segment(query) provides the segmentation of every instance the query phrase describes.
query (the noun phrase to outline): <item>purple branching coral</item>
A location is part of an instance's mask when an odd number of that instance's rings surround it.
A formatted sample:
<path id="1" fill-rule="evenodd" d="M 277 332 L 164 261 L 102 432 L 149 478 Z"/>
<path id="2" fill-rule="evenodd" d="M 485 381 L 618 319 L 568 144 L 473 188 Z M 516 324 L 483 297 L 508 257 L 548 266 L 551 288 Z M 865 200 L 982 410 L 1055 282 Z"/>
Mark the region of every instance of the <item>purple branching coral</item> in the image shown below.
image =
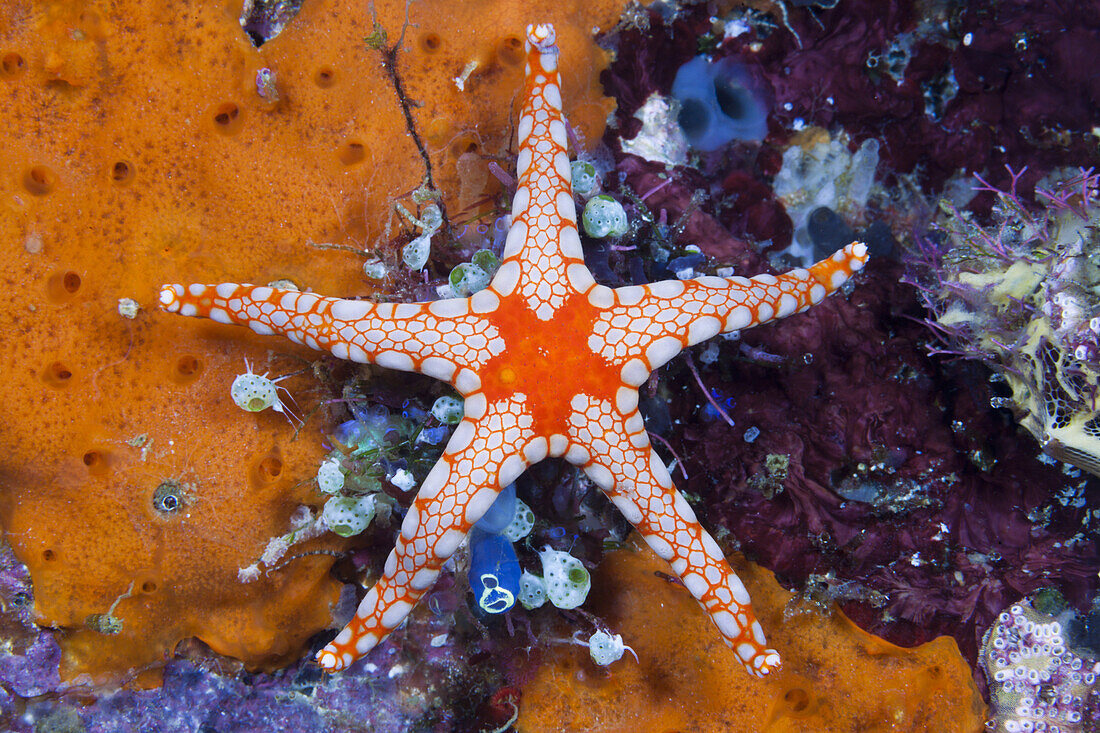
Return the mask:
<path id="1" fill-rule="evenodd" d="M 1008 407 L 1048 455 L 1100 475 L 1100 415 L 1097 400 L 1100 395 L 1100 264 L 1096 254 L 1100 249 L 1100 207 L 1096 203 L 1100 176 L 1091 170 L 1061 176 L 1036 190 L 1036 204 L 1027 204 L 1015 188 L 1024 171 L 1009 171 L 1012 183 L 1007 190 L 995 189 L 979 177 L 980 191 L 994 195 L 990 224 L 982 225 L 974 215 L 941 203 L 936 245 L 927 239 L 918 243 L 925 266 L 924 276 L 914 280 L 934 318 L 927 321 L 943 344 L 932 351 L 985 361 L 1012 391 L 1011 395 L 994 397 L 994 407 Z"/>

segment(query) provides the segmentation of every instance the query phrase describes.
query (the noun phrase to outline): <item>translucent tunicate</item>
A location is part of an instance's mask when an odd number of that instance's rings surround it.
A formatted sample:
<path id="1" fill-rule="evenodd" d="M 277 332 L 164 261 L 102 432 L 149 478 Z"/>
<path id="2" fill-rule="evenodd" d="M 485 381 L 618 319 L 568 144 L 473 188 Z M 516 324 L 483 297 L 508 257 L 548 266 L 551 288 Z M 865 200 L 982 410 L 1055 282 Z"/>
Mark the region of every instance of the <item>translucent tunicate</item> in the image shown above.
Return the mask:
<path id="1" fill-rule="evenodd" d="M 580 561 L 565 552 L 556 550 L 546 546 L 539 554 L 542 563 L 544 580 L 548 599 L 555 606 L 562 609 L 576 608 L 584 602 L 591 587 L 591 578 L 589 573 Z"/>
<path id="2" fill-rule="evenodd" d="M 570 166 L 573 194 L 586 200 L 599 192 L 600 188 L 600 179 L 594 166 L 587 161 L 573 160 Z"/>
<path id="3" fill-rule="evenodd" d="M 340 491 L 344 485 L 344 474 L 341 469 L 340 461 L 336 456 L 331 456 L 323 461 L 318 468 L 317 477 L 318 488 L 324 493 L 330 494 L 334 494 Z"/>
<path id="4" fill-rule="evenodd" d="M 452 270 L 449 276 L 449 283 L 456 297 L 466 297 L 483 289 L 489 285 L 492 275 L 479 266 L 473 263 L 461 263 Z"/>
<path id="5" fill-rule="evenodd" d="M 520 585 L 519 600 L 525 609 L 530 610 L 540 607 L 546 602 L 546 587 L 542 578 L 527 571 L 523 571 L 520 580 Z"/>
<path id="6" fill-rule="evenodd" d="M 457 424 L 462 420 L 464 413 L 464 405 L 463 400 L 447 395 L 438 398 L 433 404 L 431 408 L 432 415 L 439 421 L 446 424 Z"/>
<path id="7" fill-rule="evenodd" d="M 623 643 L 621 635 L 612 635 L 602 630 L 594 633 L 590 638 L 588 644 L 591 658 L 598 666 L 607 666 L 621 658 L 627 648 Z"/>
<path id="8" fill-rule="evenodd" d="M 515 504 L 515 510 L 511 523 L 503 530 L 502 535 L 511 541 L 516 542 L 529 535 L 533 528 L 535 517 L 533 512 L 527 504 L 521 500 L 516 499 Z"/>
<path id="9" fill-rule="evenodd" d="M 426 264 L 430 254 L 431 233 L 425 233 L 420 235 L 403 247 L 402 252 L 402 259 L 409 268 L 415 271 L 421 270 Z"/>
<path id="10" fill-rule="evenodd" d="M 322 511 L 322 519 L 324 523 L 332 532 L 343 537 L 350 537 L 358 534 L 365 530 L 375 515 L 375 496 L 371 495 L 355 497 L 334 496 L 327 501 Z"/>
<path id="11" fill-rule="evenodd" d="M 600 194 L 589 200 L 585 206 L 582 218 L 584 229 L 588 235 L 595 238 L 614 237 L 620 237 L 628 231 L 628 220 L 622 204 L 606 194 Z"/>
<path id="12" fill-rule="evenodd" d="M 382 279 L 388 274 L 388 268 L 384 262 L 376 257 L 364 263 L 363 268 L 365 276 L 372 279 Z"/>

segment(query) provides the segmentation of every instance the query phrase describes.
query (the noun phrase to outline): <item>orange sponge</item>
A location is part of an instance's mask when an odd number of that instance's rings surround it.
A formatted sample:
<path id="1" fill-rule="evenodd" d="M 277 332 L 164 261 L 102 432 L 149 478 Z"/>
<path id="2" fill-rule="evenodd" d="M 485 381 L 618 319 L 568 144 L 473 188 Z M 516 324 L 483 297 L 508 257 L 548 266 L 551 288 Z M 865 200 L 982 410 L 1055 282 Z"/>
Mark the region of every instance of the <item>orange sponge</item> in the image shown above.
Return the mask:
<path id="1" fill-rule="evenodd" d="M 280 664 L 301 654 L 308 636 L 327 626 L 339 585 L 327 575 L 332 557 L 315 554 L 247 585 L 237 580 L 237 569 L 252 564 L 297 506 L 320 504 L 310 483 L 322 455 L 317 418 L 297 437 L 280 414 L 243 412 L 229 399 L 229 387 L 248 357 L 259 372 L 307 372 L 283 383 L 306 412 L 325 396 L 307 371 L 314 352 L 217 324 L 181 320 L 156 311 L 156 287 L 163 282 L 291 280 L 302 288 L 345 297 L 373 292 L 356 257 L 309 243 L 333 242 L 394 256 L 384 237 L 394 201 L 421 185 L 425 171 L 377 52 L 364 45 L 372 25 L 362 0 L 312 0 L 275 40 L 256 50 L 238 26 L 239 1 L 165 4 L 159 0 L 116 0 L 92 4 L 70 0 L 9 0 L 0 20 L 0 119 L 4 141 L 0 150 L 0 281 L 7 307 L 0 311 L 0 384 L 6 423 L 0 434 L 0 522 L 17 554 L 30 567 L 40 621 L 63 629 L 63 674 L 114 680 L 161 660 L 191 636 L 256 668 Z M 557 22 L 563 54 L 565 111 L 591 141 L 600 135 L 610 106 L 597 81 L 606 60 L 589 33 L 614 24 L 624 0 L 459 3 L 424 0 L 415 3 L 399 68 L 448 206 L 458 206 L 457 160 L 471 151 L 509 167 L 513 110 L 523 71 L 516 42 L 531 20 Z M 395 41 L 404 19 L 404 1 L 377 1 L 380 19 Z M 167 513 L 155 503 L 159 486 L 180 486 L 179 507 Z M 345 544 L 329 538 L 306 547 L 339 549 Z M 117 599 L 112 615 L 122 625 L 101 623 Z"/>
<path id="2" fill-rule="evenodd" d="M 876 731 L 945 731 L 972 733 L 982 730 L 986 709 L 953 638 L 943 637 L 911 650 L 897 647 L 859 629 L 837 610 L 830 619 L 808 614 L 785 618 L 784 608 L 793 595 L 777 584 L 772 573 L 733 557 L 732 565 L 749 589 L 756 612 L 771 644 L 783 655 L 783 670 L 762 680 L 748 677 L 685 588 L 669 579 L 666 565 L 638 542 L 633 550 L 615 551 L 606 557 L 595 575 L 588 607 L 606 620 L 638 654 L 639 664 L 628 654 L 607 669 L 597 668 L 583 650 L 575 646 L 555 646 L 551 659 L 523 690 L 518 732 L 582 730 L 606 733 L 644 731 L 766 731 L 773 733 Z"/>

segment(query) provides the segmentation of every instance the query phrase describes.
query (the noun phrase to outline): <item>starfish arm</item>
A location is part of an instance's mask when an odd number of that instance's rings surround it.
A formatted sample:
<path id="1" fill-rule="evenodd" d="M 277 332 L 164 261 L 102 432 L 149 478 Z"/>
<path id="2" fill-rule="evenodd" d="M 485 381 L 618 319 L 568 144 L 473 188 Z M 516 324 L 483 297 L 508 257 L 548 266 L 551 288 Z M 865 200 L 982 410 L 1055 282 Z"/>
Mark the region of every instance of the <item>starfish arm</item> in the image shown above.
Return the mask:
<path id="1" fill-rule="evenodd" d="M 464 393 L 478 387 L 474 371 L 505 348 L 493 324 L 485 322 L 481 314 L 495 308 L 500 299 L 489 289 L 468 299 L 452 299 L 428 303 L 394 304 L 332 298 L 291 290 L 244 284 L 225 283 L 216 285 L 164 285 L 159 294 L 162 309 L 188 316 L 206 317 L 219 322 L 248 326 L 258 333 L 284 335 L 294 342 L 329 351 L 339 358 L 425 374 L 451 382 Z"/>
<path id="2" fill-rule="evenodd" d="M 576 212 L 572 195 L 570 165 L 566 149 L 567 133 L 562 113 L 558 56 L 553 26 L 544 24 L 527 27 L 527 64 L 523 106 L 518 126 L 519 152 L 517 158 L 518 185 L 512 208 L 513 223 L 506 239 L 503 264 L 494 281 L 503 296 L 517 290 L 541 320 L 549 320 L 571 294 L 586 291 L 593 281 L 583 261 L 583 253 L 576 225 Z"/>
<path id="3" fill-rule="evenodd" d="M 638 385 L 655 369 L 667 362 L 683 349 L 708 339 L 719 333 L 745 329 L 804 311 L 830 294 L 862 268 L 867 259 L 866 245 L 854 242 L 807 269 L 800 268 L 775 276 L 768 274 L 751 277 L 704 277 L 683 281 L 673 280 L 613 290 L 615 303 L 601 312 L 589 342 L 590 348 L 613 363 L 623 364 L 644 356 L 630 381 Z"/>
<path id="4" fill-rule="evenodd" d="M 635 407 L 625 416 L 620 408 L 608 402 L 579 395 L 574 401 L 569 437 L 573 445 L 588 448 L 586 457 L 581 451 L 565 455 L 579 464 L 639 532 L 656 554 L 668 561 L 687 589 L 707 612 L 727 643 L 750 674 L 760 677 L 780 667 L 780 656 L 775 650 L 767 648 L 762 629 L 751 608 L 749 595 L 740 580 L 729 566 L 716 542 L 699 524 L 692 509 L 675 488 L 664 464 L 652 449 L 641 416 Z"/>
<path id="5" fill-rule="evenodd" d="M 428 474 L 404 520 L 394 549 L 387 559 L 383 576 L 366 594 L 352 620 L 315 658 L 326 671 L 341 671 L 356 659 L 366 654 L 404 620 L 419 599 L 433 584 L 443 564 L 464 541 L 471 527 L 488 509 L 504 486 L 516 479 L 528 465 L 522 447 L 533 443 L 532 419 L 525 409 L 523 399 L 512 398 L 481 408 L 481 414 L 473 419 L 467 406 L 467 418 L 457 427 L 440 460 Z"/>

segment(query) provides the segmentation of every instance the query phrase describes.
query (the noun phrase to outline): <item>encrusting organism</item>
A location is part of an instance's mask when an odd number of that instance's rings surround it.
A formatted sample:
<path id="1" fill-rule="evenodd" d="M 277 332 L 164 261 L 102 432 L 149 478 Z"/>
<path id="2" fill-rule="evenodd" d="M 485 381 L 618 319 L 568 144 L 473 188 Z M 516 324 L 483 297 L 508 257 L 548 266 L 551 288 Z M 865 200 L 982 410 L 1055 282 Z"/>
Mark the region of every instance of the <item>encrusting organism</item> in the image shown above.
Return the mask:
<path id="1" fill-rule="evenodd" d="M 1047 600 L 1042 592 L 1033 599 L 1024 599 L 1003 611 L 985 634 L 980 662 L 989 680 L 992 714 L 988 729 L 997 733 L 1076 733 L 1095 730 L 1098 722 L 1100 695 L 1097 685 L 1100 663 L 1073 645 L 1063 625 L 1073 620 L 1073 612 L 1066 610 L 1054 614 L 1042 612 L 1035 606 L 1058 605 L 1043 603 Z"/>
<path id="2" fill-rule="evenodd" d="M 993 195 L 992 222 L 989 226 L 943 202 L 938 223 L 943 243 L 921 240 L 918 255 L 925 267 L 913 281 L 936 318 L 927 322 L 939 340 L 931 352 L 983 361 L 998 373 L 1011 391 L 1011 397 L 993 397 L 993 407 L 1009 407 L 1048 455 L 1100 476 L 1100 415 L 1097 410 L 1100 381 L 1100 271 L 1094 259 L 1098 241 L 1100 175 L 1092 170 L 1058 171 L 1036 189 L 1036 203 L 1027 203 L 1016 189 L 1024 170 L 1008 172 L 1013 180 L 1007 191 L 994 188 L 979 177 L 977 191 Z"/>
<path id="3" fill-rule="evenodd" d="M 584 263 L 572 193 L 553 26 L 542 24 L 527 27 L 527 78 L 519 123 L 518 185 L 501 266 L 488 287 L 467 298 L 403 304 L 377 303 L 250 285 L 165 285 L 160 292 L 161 308 L 248 326 L 260 334 L 278 334 L 344 359 L 425 374 L 450 383 L 464 398 L 464 414 L 442 456 L 420 486 L 380 580 L 366 593 L 353 620 L 316 657 L 326 671 L 339 671 L 367 653 L 402 622 L 501 491 L 529 466 L 550 456 L 560 456 L 583 469 L 679 577 L 704 608 L 750 675 L 763 676 L 780 666 L 779 653 L 768 648 L 744 586 L 729 567 L 718 545 L 699 523 L 650 444 L 638 406 L 638 389 L 652 372 L 686 348 L 724 332 L 740 330 L 805 311 L 847 281 L 867 261 L 866 247 L 856 241 L 814 266 L 778 275 L 664 281 L 614 290 L 596 283 Z"/>

